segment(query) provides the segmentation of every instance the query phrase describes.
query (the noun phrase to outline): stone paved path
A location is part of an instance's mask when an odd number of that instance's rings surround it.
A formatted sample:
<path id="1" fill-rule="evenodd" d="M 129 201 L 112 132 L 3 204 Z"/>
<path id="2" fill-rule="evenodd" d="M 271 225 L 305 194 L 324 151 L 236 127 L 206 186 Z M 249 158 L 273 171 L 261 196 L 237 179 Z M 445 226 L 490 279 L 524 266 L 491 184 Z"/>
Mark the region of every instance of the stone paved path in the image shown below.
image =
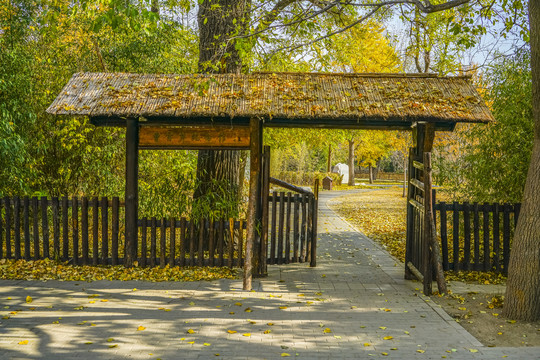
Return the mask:
<path id="1" fill-rule="evenodd" d="M 114 359 L 121 358 L 144 359 L 276 359 L 287 355 L 303 359 L 356 359 L 385 358 L 408 359 L 493 359 L 506 357 L 510 359 L 540 359 L 540 348 L 486 348 L 415 289 L 420 284 L 403 280 L 403 268 L 369 239 L 354 230 L 326 206 L 337 193 L 323 192 L 320 200 L 318 268 L 310 268 L 305 264 L 269 266 L 269 277 L 254 282 L 256 289 L 252 292 L 241 291 L 241 280 L 186 283 L 108 282 L 70 282 L 0 281 L 0 359 Z M 29 295 L 35 300 L 29 304 L 24 301 Z M 18 343 L 25 340 L 29 341 L 25 346 Z"/>

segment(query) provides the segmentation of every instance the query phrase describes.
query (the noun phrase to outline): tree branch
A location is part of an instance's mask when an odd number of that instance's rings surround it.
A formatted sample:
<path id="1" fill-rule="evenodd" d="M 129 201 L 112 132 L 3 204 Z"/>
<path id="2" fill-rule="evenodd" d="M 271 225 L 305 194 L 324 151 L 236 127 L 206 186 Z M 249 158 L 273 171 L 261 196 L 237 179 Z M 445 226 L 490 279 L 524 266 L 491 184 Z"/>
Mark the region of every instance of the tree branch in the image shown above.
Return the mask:
<path id="1" fill-rule="evenodd" d="M 424 0 L 425 4 L 419 0 L 392 0 L 375 3 L 349 3 L 345 1 L 346 4 L 355 6 L 364 7 L 375 7 L 388 6 L 402 4 L 407 4 L 416 6 L 419 10 L 423 12 L 428 14 L 450 9 L 470 2 L 472 0 L 451 0 L 441 4 L 431 4 L 429 0 Z"/>
<path id="2" fill-rule="evenodd" d="M 272 26 L 268 26 L 264 27 L 265 25 L 269 25 L 276 20 L 279 13 L 286 7 L 291 4 L 297 0 L 281 0 L 274 7 L 263 19 L 257 27 L 256 31 L 250 34 L 236 36 L 228 39 L 233 41 L 234 39 L 251 37 L 257 35 L 266 31 L 273 28 L 277 28 L 282 27 L 295 25 L 311 19 L 321 14 L 326 12 L 332 8 L 340 3 L 340 0 L 337 0 L 330 3 L 325 7 L 315 12 L 310 15 L 291 22 L 285 24 Z"/>
<path id="3" fill-rule="evenodd" d="M 272 52 L 272 56 L 276 53 L 285 50 L 293 51 L 302 47 L 310 45 L 345 31 L 366 20 L 379 10 L 383 5 L 382 5 L 375 8 L 368 13 L 352 23 L 342 28 L 315 39 L 311 41 L 294 46 L 289 46 L 278 49 Z"/>

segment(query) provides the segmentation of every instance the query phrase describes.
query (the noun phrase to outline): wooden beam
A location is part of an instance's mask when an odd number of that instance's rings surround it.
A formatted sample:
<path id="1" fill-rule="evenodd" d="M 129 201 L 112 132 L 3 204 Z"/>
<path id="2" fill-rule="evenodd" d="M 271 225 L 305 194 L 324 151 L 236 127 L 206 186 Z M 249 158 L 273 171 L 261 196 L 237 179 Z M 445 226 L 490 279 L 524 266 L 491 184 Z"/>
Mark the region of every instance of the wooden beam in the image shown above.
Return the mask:
<path id="1" fill-rule="evenodd" d="M 416 267 L 410 261 L 406 263 L 406 266 L 409 270 L 419 281 L 424 282 L 424 277 Z"/>
<path id="2" fill-rule="evenodd" d="M 250 124 L 250 175 L 249 198 L 247 217 L 247 230 L 246 249 L 244 267 L 243 290 L 252 290 L 252 285 L 253 269 L 256 256 L 254 252 L 257 233 L 257 199 L 258 181 L 261 168 L 260 153 L 260 143 L 262 140 L 260 134 L 261 121 L 257 119 L 251 119 Z"/>
<path id="3" fill-rule="evenodd" d="M 425 214 L 424 217 L 424 230 L 425 242 L 430 249 L 427 249 L 430 255 L 430 259 L 427 265 L 431 264 L 435 273 L 439 294 L 443 294 L 447 293 L 447 288 L 440 253 L 440 249 L 436 231 L 433 207 L 432 188 L 432 178 L 431 153 L 425 151 L 424 156 L 424 175 L 426 191 L 424 193 Z M 431 274 L 431 268 L 426 270 Z"/>
<path id="4" fill-rule="evenodd" d="M 125 222 L 126 226 L 125 249 L 125 257 L 124 266 L 131 267 L 136 256 L 138 233 L 138 154 L 139 132 L 139 124 L 138 119 L 130 118 L 126 120 L 126 177 L 125 200 Z"/>
<path id="5" fill-rule="evenodd" d="M 216 126 L 182 127 L 142 126 L 140 129 L 139 140 L 139 146 L 143 149 L 237 149 L 250 149 L 250 129 L 248 126 L 214 125 Z"/>
<path id="6" fill-rule="evenodd" d="M 432 117 L 422 117 L 406 119 L 398 118 L 358 118 L 356 117 L 337 119 L 333 117 L 325 118 L 314 118 L 310 117 L 293 119 L 287 118 L 269 117 L 264 119 L 264 127 L 291 128 L 317 128 L 340 129 L 367 129 L 390 130 L 410 130 L 419 121 L 429 121 L 434 123 L 437 131 L 453 131 L 459 119 L 453 119 L 443 120 Z M 249 118 L 237 116 L 232 119 L 228 116 L 204 117 L 191 117 L 187 118 L 164 116 L 148 116 L 144 118 L 144 126 L 213 126 L 220 125 L 249 126 Z M 125 119 L 117 116 L 92 116 L 90 119 L 92 124 L 99 126 L 106 126 L 125 127 Z"/>
<path id="7" fill-rule="evenodd" d="M 423 148 L 423 152 L 426 153 L 431 153 L 433 146 L 435 134 L 435 124 L 431 123 L 427 123 L 425 126 L 425 132 Z"/>
<path id="8" fill-rule="evenodd" d="M 278 179 L 271 177 L 269 177 L 269 182 L 289 190 L 297 192 L 297 193 L 309 195 L 313 194 L 311 191 L 303 189 L 303 188 L 290 184 Z"/>

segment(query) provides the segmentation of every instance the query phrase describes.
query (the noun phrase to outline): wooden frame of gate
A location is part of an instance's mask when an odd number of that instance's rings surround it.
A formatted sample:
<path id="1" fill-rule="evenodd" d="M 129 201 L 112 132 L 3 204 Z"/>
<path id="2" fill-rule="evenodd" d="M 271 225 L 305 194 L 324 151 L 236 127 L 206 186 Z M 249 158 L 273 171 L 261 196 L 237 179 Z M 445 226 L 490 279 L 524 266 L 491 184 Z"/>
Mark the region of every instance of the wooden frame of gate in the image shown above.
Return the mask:
<path id="1" fill-rule="evenodd" d="M 441 77 L 431 74 L 340 74 L 288 73 L 155 75 L 141 74 L 78 73 L 74 75 L 46 111 L 54 115 L 88 116 L 93 125 L 126 127 L 126 185 L 125 189 L 126 245 L 124 264 L 130 267 L 136 258 L 138 203 L 138 148 L 198 148 L 203 143 L 211 143 L 216 148 L 246 148 L 248 133 L 251 160 L 246 250 L 246 259 L 244 269 L 244 289 L 250 290 L 252 275 L 265 273 L 266 259 L 265 235 L 258 236 L 268 218 L 266 202 L 268 183 L 264 184 L 261 172 L 268 174 L 268 167 L 262 168 L 262 127 L 353 129 L 408 130 L 414 128 L 416 144 L 409 163 L 411 189 L 408 196 L 406 278 L 415 276 L 423 281 L 425 294 L 430 292 L 432 261 L 436 245 L 432 231 L 435 227 L 425 224 L 431 220 L 430 191 L 431 187 L 429 158 L 435 130 L 452 132 L 457 122 L 484 123 L 494 121 L 493 115 L 467 77 Z"/>

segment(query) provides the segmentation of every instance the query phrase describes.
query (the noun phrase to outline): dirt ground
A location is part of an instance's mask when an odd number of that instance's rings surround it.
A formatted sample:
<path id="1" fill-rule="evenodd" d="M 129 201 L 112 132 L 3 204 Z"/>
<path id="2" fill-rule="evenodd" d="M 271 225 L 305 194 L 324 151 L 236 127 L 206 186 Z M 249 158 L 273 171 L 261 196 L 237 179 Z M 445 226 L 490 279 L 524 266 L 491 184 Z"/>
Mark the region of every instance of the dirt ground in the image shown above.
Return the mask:
<path id="1" fill-rule="evenodd" d="M 540 346 L 540 322 L 529 323 L 507 319 L 502 316 L 502 303 L 501 298 L 504 293 L 504 287 L 497 293 L 482 293 L 480 284 L 480 291 L 471 291 L 449 295 L 442 297 L 432 296 L 432 300 L 441 306 L 448 314 L 454 318 L 470 333 L 486 346 L 509 347 L 534 346 Z"/>

